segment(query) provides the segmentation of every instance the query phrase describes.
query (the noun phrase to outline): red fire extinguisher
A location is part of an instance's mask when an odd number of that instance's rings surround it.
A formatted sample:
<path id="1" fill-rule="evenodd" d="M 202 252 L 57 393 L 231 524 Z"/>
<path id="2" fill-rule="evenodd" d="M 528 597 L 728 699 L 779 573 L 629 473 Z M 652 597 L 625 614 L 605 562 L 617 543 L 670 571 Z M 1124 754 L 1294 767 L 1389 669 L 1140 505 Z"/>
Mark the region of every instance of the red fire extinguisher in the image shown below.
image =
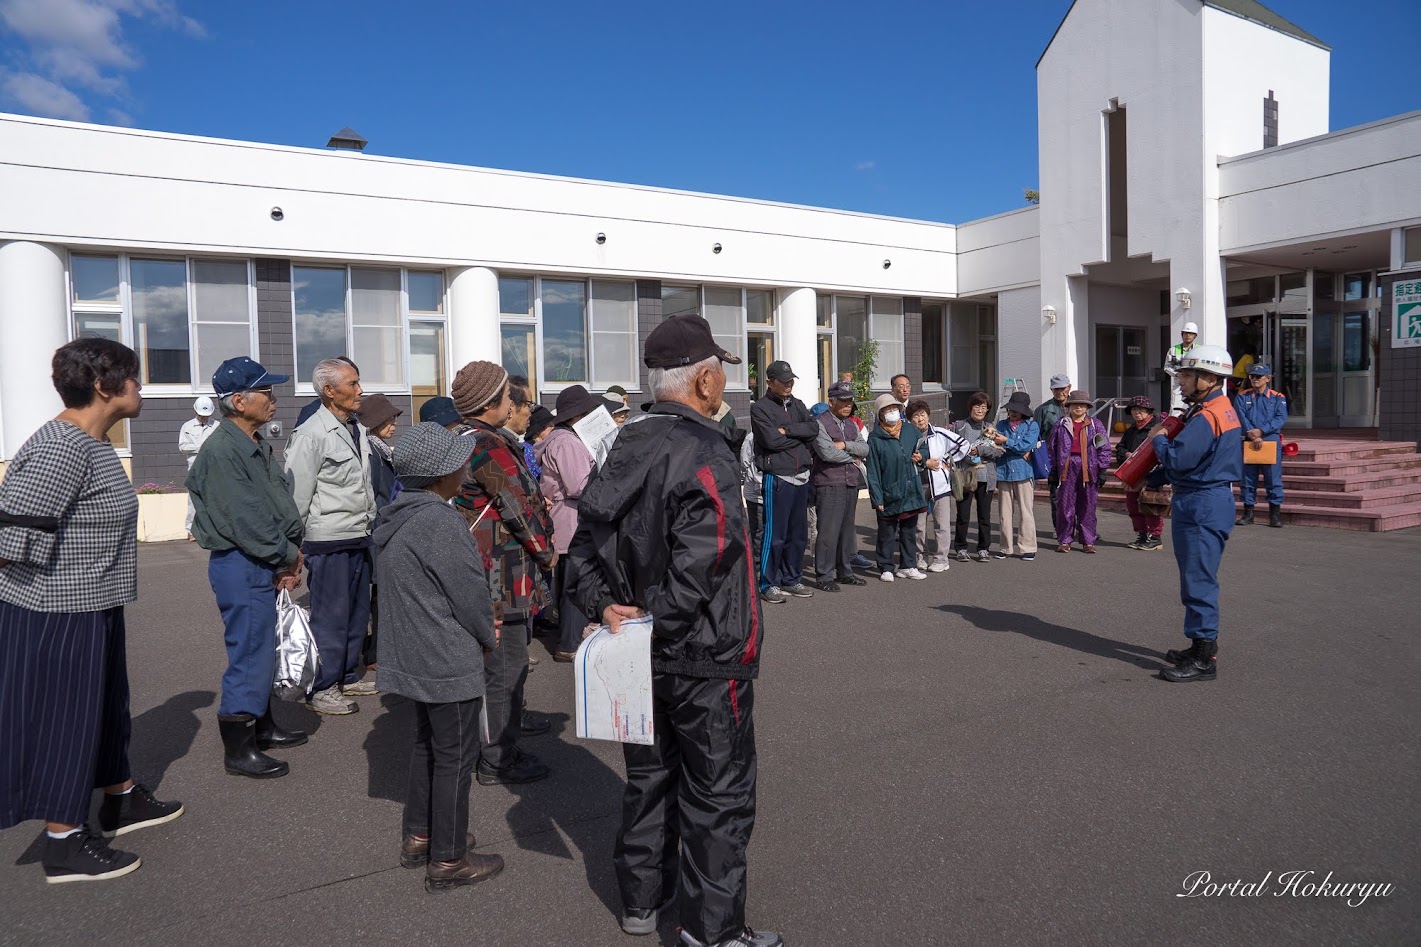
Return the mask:
<path id="1" fill-rule="evenodd" d="M 1153 436 L 1138 447 L 1115 471 L 1116 477 L 1128 488 L 1132 490 L 1137 488 L 1147 475 L 1160 465 L 1152 445 Z M 1168 440 L 1172 440 L 1184 427 L 1184 420 L 1174 415 L 1165 416 L 1162 423 L 1163 431 Z"/>

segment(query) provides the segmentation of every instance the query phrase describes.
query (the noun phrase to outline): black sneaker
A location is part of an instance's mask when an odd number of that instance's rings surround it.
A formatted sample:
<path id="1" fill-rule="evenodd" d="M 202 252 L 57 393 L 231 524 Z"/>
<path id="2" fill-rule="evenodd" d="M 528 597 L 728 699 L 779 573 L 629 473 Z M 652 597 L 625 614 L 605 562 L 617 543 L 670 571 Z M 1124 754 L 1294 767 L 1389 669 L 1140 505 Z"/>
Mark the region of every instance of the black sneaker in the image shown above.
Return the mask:
<path id="1" fill-rule="evenodd" d="M 47 883 L 52 884 L 81 881 L 106 880 L 122 876 L 138 869 L 142 863 L 137 855 L 113 849 L 101 838 L 93 834 L 87 826 L 83 826 L 77 832 L 63 839 L 46 838 L 44 855 L 42 861 Z"/>
<path id="2" fill-rule="evenodd" d="M 992 558 L 998 560 L 1005 560 L 1009 558 L 1008 554 L 1004 550 L 998 549 L 992 553 Z"/>
<path id="3" fill-rule="evenodd" d="M 825 578 L 817 580 L 816 585 L 820 591 L 829 592 L 839 592 L 841 589 L 838 583 L 832 579 Z"/>
<path id="4" fill-rule="evenodd" d="M 98 815 L 99 824 L 104 838 L 113 838 L 140 829 L 173 821 L 183 814 L 184 808 L 180 802 L 160 802 L 142 784 L 135 782 L 131 791 L 121 795 L 105 794 Z"/>
<path id="5" fill-rule="evenodd" d="M 768 931 L 755 931 L 747 926 L 739 934 L 711 944 L 705 944 L 683 930 L 679 931 L 681 942 L 684 947 L 783 947 L 784 939 L 776 933 Z"/>
<path id="6" fill-rule="evenodd" d="M 798 598 L 809 598 L 813 597 L 813 592 L 806 584 L 801 581 L 789 586 L 783 587 L 782 591 L 787 594 Z"/>
<path id="7" fill-rule="evenodd" d="M 970 557 L 967 550 L 964 548 L 957 550 L 955 557 L 958 562 L 968 562 Z"/>
<path id="8" fill-rule="evenodd" d="M 1159 536 L 1149 535 L 1135 548 L 1145 551 L 1153 551 L 1162 548 L 1162 541 Z"/>
<path id="9" fill-rule="evenodd" d="M 1037 554 L 1033 553 L 1025 553 L 1021 555 L 1021 560 L 1030 562 L 1035 560 Z"/>
<path id="10" fill-rule="evenodd" d="M 504 784 L 521 784 L 534 782 L 546 778 L 550 772 L 549 767 L 530 755 L 515 750 L 515 756 L 508 764 L 497 768 L 488 765 L 481 758 L 476 767 L 476 780 L 481 785 L 490 786 Z"/>
<path id="11" fill-rule="evenodd" d="M 547 717 L 535 716 L 525 712 L 522 717 L 520 724 L 520 731 L 523 735 L 534 736 L 545 734 L 551 729 L 551 722 Z"/>
<path id="12" fill-rule="evenodd" d="M 846 575 L 842 575 L 838 578 L 838 582 L 845 585 L 858 586 L 864 586 L 867 584 L 865 580 L 855 574 L 850 573 Z"/>

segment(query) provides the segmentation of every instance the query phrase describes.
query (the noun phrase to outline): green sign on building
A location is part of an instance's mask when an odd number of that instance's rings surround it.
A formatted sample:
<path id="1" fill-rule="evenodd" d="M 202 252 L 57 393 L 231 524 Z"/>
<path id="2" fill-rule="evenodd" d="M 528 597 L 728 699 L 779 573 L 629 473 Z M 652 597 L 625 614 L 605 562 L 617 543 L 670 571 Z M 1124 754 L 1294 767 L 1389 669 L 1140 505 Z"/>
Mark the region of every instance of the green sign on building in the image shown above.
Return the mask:
<path id="1" fill-rule="evenodd" d="M 1394 313 L 1392 337 L 1392 347 L 1421 346 L 1421 279 L 1406 281 L 1399 281 L 1393 284 L 1393 309 Z"/>

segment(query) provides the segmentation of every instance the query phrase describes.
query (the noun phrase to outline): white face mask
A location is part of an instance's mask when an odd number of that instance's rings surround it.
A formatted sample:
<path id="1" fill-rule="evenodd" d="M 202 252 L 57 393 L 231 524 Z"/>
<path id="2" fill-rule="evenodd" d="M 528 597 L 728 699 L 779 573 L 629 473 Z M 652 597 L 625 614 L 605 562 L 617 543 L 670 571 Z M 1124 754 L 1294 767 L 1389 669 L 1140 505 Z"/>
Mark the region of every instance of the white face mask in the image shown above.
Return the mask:
<path id="1" fill-rule="evenodd" d="M 901 419 L 901 413 L 896 410 L 890 410 L 885 412 L 884 413 L 883 417 L 885 425 L 891 425 L 899 423 Z"/>

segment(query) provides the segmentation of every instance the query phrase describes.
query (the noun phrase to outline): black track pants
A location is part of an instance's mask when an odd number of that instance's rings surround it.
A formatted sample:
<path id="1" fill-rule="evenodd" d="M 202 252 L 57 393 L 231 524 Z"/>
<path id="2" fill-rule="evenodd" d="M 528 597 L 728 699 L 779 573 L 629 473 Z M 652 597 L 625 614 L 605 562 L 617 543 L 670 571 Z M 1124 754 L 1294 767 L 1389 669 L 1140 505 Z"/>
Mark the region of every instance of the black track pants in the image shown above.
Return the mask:
<path id="1" fill-rule="evenodd" d="M 622 826 L 614 851 L 614 862 L 624 906 L 650 909 L 661 905 L 680 876 L 679 919 L 682 928 L 703 943 L 716 943 L 737 933 L 745 927 L 746 851 L 754 826 L 756 769 L 752 682 L 696 678 L 658 673 L 653 678 L 655 741 L 653 746 L 623 745 L 627 775 Z"/>

